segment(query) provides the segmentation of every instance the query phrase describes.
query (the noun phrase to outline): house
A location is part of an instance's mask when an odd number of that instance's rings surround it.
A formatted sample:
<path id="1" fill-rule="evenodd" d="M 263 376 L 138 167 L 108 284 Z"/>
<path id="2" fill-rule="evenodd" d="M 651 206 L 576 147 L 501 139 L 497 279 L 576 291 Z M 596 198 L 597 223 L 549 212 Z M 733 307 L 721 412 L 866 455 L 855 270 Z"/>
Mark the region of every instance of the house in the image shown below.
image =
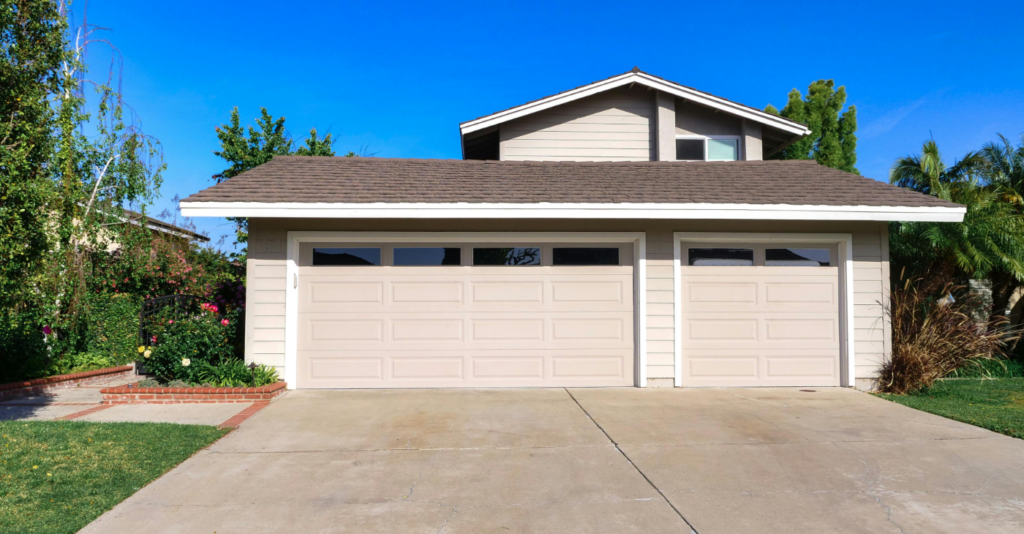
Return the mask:
<path id="1" fill-rule="evenodd" d="M 195 194 L 180 203 L 186 216 L 250 217 L 246 359 L 280 367 L 291 388 L 351 388 L 577 386 L 869 386 L 890 346 L 890 329 L 883 307 L 889 287 L 887 221 L 962 221 L 964 207 L 807 161 L 762 161 L 810 132 L 804 125 L 635 70 L 460 124 L 464 160 L 282 157 Z"/>

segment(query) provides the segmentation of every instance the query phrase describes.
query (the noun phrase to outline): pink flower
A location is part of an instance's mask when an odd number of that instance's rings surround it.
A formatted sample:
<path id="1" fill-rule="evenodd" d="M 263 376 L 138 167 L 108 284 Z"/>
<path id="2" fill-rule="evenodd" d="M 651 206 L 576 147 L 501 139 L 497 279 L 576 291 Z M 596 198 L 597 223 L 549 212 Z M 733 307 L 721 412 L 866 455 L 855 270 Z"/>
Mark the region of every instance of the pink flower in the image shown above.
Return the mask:
<path id="1" fill-rule="evenodd" d="M 174 322 L 173 318 L 172 320 L 170 320 L 169 319 L 168 324 L 173 324 Z"/>
<path id="2" fill-rule="evenodd" d="M 221 322 L 221 324 L 225 326 L 229 325 L 229 320 L 227 319 L 222 319 Z"/>
<path id="3" fill-rule="evenodd" d="M 157 339 L 157 337 L 158 336 L 154 335 L 152 336 L 151 337 L 151 343 L 156 343 Z"/>
<path id="4" fill-rule="evenodd" d="M 46 325 L 45 325 L 42 330 L 45 336 L 46 335 L 50 335 L 52 334 L 52 330 L 50 326 Z"/>

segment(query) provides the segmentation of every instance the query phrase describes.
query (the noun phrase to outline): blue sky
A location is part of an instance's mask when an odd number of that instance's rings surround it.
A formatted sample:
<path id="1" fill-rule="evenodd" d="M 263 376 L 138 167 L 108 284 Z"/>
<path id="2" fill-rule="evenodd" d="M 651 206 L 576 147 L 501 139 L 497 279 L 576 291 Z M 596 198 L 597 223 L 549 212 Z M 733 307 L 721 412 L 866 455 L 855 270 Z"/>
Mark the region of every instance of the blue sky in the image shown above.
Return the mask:
<path id="1" fill-rule="evenodd" d="M 313 127 L 335 134 L 337 152 L 364 150 L 379 157 L 460 158 L 457 123 L 628 70 L 635 65 L 651 73 L 752 106 L 784 105 L 789 89 L 805 89 L 812 80 L 830 77 L 846 87 L 859 119 L 858 167 L 864 175 L 884 180 L 893 159 L 916 151 L 932 135 L 950 160 L 1002 134 L 1019 139 L 1024 130 L 1024 73 L 1020 45 L 1024 38 L 1024 2 L 695 2 L 341 2 L 199 1 L 153 2 L 90 0 L 88 22 L 109 28 L 105 35 L 124 57 L 123 91 L 148 132 L 162 141 L 168 166 L 160 199 L 150 213 L 172 207 L 175 194 L 184 197 L 212 184 L 210 177 L 225 167 L 212 153 L 219 146 L 213 128 L 227 121 L 234 105 L 250 125 L 262 106 L 286 118 L 289 131 L 299 141 Z M 214 239 L 233 233 L 230 224 L 221 219 L 198 219 L 194 222 Z M 94 46 L 89 59 L 95 74 L 109 66 L 109 52 Z M 80 17 L 85 2 L 73 5 Z"/>

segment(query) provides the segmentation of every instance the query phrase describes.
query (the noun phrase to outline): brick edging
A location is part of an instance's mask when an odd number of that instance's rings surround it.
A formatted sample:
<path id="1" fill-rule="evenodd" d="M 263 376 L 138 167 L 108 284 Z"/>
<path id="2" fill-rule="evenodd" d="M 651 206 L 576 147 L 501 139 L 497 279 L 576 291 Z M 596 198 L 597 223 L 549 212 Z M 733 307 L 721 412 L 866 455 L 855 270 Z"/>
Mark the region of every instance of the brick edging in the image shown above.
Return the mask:
<path id="1" fill-rule="evenodd" d="M 247 388 L 220 388 L 200 387 L 178 388 L 147 388 L 125 387 L 106 388 L 99 390 L 103 397 L 103 404 L 171 404 L 194 403 L 251 403 L 255 401 L 268 401 L 284 393 L 288 384 L 284 382 L 278 382 L 267 386 Z"/>
<path id="2" fill-rule="evenodd" d="M 134 365 L 126 365 L 89 371 L 59 375 L 25 381 L 0 384 L 0 398 L 12 397 L 38 394 L 51 389 L 70 387 L 103 379 L 109 378 L 114 375 L 134 373 Z"/>

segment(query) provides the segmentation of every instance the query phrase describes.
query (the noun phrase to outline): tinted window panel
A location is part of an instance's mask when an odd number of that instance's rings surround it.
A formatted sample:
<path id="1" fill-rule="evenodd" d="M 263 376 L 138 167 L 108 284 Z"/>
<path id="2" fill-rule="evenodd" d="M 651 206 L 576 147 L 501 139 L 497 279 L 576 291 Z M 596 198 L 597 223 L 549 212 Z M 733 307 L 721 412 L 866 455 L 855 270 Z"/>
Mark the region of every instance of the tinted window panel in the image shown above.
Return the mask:
<path id="1" fill-rule="evenodd" d="M 554 248 L 552 260 L 554 265 L 586 266 L 591 265 L 619 265 L 619 248 Z"/>
<path id="2" fill-rule="evenodd" d="M 473 261 L 474 265 L 540 265 L 540 247 L 523 247 L 521 248 L 474 248 L 473 253 Z"/>
<path id="3" fill-rule="evenodd" d="M 313 248 L 312 266 L 340 266 L 363 265 L 372 265 L 377 266 L 381 265 L 381 248 Z"/>
<path id="4" fill-rule="evenodd" d="M 692 248 L 688 250 L 689 265 L 694 266 L 753 266 L 753 249 L 725 248 Z"/>
<path id="5" fill-rule="evenodd" d="M 704 161 L 704 139 L 676 139 L 676 160 L 684 161 L 689 160 Z"/>
<path id="6" fill-rule="evenodd" d="M 713 161 L 734 161 L 738 160 L 738 140 L 732 139 L 709 139 L 707 148 L 708 152 L 708 160 Z"/>
<path id="7" fill-rule="evenodd" d="M 461 248 L 394 248 L 393 266 L 410 266 L 461 265 Z"/>
<path id="8" fill-rule="evenodd" d="M 785 249 L 766 249 L 766 266 L 830 266 L 830 253 L 829 249 L 806 249 L 789 248 Z"/>

